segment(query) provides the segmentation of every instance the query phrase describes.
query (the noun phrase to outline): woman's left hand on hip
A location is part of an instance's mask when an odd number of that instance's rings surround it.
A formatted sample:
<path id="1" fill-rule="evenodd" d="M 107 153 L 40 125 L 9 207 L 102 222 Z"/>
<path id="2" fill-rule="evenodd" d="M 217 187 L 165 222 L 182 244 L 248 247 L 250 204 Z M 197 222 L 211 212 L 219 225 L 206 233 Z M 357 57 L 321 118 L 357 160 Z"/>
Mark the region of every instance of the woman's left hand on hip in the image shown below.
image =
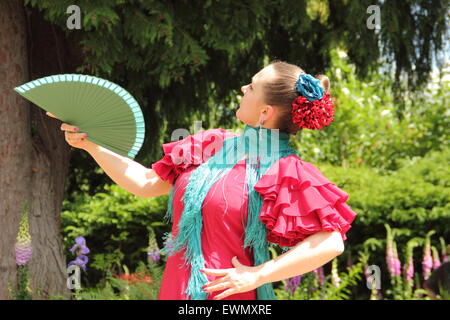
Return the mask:
<path id="1" fill-rule="evenodd" d="M 208 293 L 219 290 L 226 290 L 213 298 L 216 300 L 220 300 L 234 294 L 250 291 L 262 285 L 260 276 L 258 270 L 260 269 L 256 267 L 242 265 L 238 260 L 236 256 L 231 261 L 235 268 L 223 269 L 211 269 L 205 268 L 200 271 L 207 275 L 215 276 L 219 276 L 220 278 L 207 283 L 203 286 L 203 290 Z"/>

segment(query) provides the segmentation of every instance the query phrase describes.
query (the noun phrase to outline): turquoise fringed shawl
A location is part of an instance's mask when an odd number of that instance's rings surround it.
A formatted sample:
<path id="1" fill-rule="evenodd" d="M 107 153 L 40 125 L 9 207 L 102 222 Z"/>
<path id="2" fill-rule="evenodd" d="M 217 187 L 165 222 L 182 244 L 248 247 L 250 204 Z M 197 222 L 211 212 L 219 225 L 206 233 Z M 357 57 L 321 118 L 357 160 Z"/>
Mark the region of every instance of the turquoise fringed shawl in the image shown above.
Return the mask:
<path id="1" fill-rule="evenodd" d="M 256 266 L 270 260 L 269 245 L 266 239 L 266 229 L 264 224 L 260 221 L 259 217 L 262 206 L 262 198 L 253 188 L 262 175 L 279 159 L 292 154 L 298 154 L 288 144 L 290 135 L 275 129 L 246 126 L 243 134 L 224 140 L 223 147 L 191 173 L 183 196 L 184 208 L 178 226 L 179 230 L 176 239 L 167 234 L 165 241 L 165 245 L 162 251 L 169 255 L 185 249 L 185 259 L 192 269 L 186 292 L 188 299 L 199 300 L 204 300 L 208 297 L 201 287 L 208 281 L 206 275 L 199 271 L 204 267 L 205 262 L 202 254 L 201 233 L 202 225 L 202 204 L 209 190 L 219 179 L 225 175 L 242 159 L 246 157 L 246 182 L 249 194 L 248 217 L 245 231 L 244 248 L 251 246 L 254 254 L 254 265 Z M 262 300 L 274 300 L 275 296 L 272 284 L 268 283 L 257 288 L 257 299 Z M 174 187 L 169 197 L 168 211 L 165 218 L 167 222 L 172 220 Z"/>

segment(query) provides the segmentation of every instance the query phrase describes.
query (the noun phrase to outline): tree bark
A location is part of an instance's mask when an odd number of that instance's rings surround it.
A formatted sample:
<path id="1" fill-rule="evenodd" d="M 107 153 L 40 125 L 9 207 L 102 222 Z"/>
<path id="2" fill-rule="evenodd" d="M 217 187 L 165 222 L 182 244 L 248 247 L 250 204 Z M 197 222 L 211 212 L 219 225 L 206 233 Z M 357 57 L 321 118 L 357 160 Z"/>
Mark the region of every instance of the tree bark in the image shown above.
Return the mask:
<path id="1" fill-rule="evenodd" d="M 71 149 L 65 142 L 63 133 L 60 129 L 61 122 L 46 116 L 44 111 L 30 103 L 15 92 L 13 88 L 36 78 L 65 71 L 63 48 L 63 37 L 35 11 L 24 7 L 22 0 L 0 1 L 0 232 L 0 299 L 10 299 L 11 295 L 8 289 L 8 280 L 16 289 L 16 268 L 14 247 L 18 230 L 20 215 L 25 200 L 29 200 L 30 214 L 29 219 L 33 250 L 33 256 L 28 265 L 30 272 L 30 285 L 34 299 L 44 299 L 56 295 L 71 296 L 66 284 L 67 278 L 65 256 L 63 250 L 60 213 L 64 196 L 64 187 L 68 169 Z"/>

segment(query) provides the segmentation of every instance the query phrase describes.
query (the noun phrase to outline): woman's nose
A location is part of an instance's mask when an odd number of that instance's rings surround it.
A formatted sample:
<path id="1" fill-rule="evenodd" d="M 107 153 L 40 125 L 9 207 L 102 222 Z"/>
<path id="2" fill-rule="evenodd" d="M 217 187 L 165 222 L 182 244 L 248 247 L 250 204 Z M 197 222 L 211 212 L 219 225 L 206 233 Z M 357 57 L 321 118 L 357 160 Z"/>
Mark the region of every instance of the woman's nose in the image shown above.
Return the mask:
<path id="1" fill-rule="evenodd" d="M 245 86 L 242 86 L 241 89 L 242 93 L 244 93 L 244 95 L 247 88 L 246 84 Z"/>

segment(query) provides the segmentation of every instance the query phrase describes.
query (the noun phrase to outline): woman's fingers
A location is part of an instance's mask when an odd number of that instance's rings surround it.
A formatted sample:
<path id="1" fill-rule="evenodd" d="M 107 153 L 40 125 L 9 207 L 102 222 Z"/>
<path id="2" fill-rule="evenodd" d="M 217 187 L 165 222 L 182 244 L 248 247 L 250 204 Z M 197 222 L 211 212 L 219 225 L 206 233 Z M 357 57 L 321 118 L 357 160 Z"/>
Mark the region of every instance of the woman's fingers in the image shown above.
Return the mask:
<path id="1" fill-rule="evenodd" d="M 79 148 L 83 148 L 89 140 L 85 140 L 89 135 L 86 133 L 82 133 L 76 132 L 80 130 L 78 127 L 66 123 L 62 123 L 60 129 L 65 132 L 64 133 L 66 142 L 73 147 Z M 53 118 L 60 120 L 54 115 L 49 112 L 46 112 L 46 115 Z"/>
<path id="2" fill-rule="evenodd" d="M 57 117 L 49 112 L 46 112 L 47 117 L 48 116 L 59 120 Z"/>
<path id="3" fill-rule="evenodd" d="M 76 132 L 80 130 L 78 127 L 71 125 L 70 125 L 66 123 L 62 123 L 61 128 L 61 130 L 66 131 Z M 49 112 L 46 112 L 47 115 L 51 117 L 60 120 L 57 117 Z"/>
<path id="4" fill-rule="evenodd" d="M 87 139 L 88 135 L 87 133 L 77 133 L 67 132 L 66 130 L 65 135 L 67 142 L 72 144 L 75 143 L 82 142 L 86 137 Z"/>
<path id="5" fill-rule="evenodd" d="M 65 131 L 69 131 L 76 132 L 80 130 L 78 127 L 71 125 L 70 125 L 66 123 L 62 123 L 61 128 L 61 130 Z"/>

